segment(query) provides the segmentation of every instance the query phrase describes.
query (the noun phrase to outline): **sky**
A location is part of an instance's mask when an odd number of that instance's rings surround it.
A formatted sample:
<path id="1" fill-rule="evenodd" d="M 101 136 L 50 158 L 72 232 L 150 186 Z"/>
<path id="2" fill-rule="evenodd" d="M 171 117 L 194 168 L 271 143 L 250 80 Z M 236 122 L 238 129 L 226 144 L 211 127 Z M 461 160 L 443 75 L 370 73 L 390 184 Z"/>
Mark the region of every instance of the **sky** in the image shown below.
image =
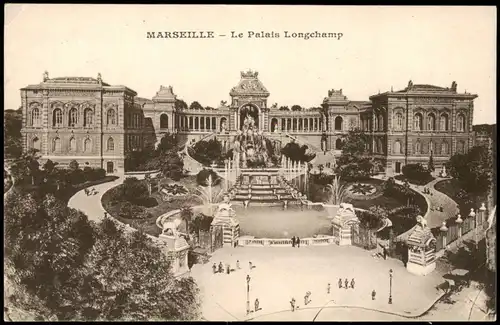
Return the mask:
<path id="1" fill-rule="evenodd" d="M 5 109 L 17 109 L 20 105 L 20 88 L 41 82 L 44 71 L 48 71 L 51 78 L 71 76 L 96 77 L 99 72 L 105 82 L 115 85 L 124 85 L 136 91 L 140 97 L 152 98 L 162 85 L 171 85 L 179 98 L 187 102 L 198 101 L 204 106 L 218 107 L 221 100 L 229 100 L 229 90 L 239 82 L 241 71 L 251 69 L 259 72 L 259 78 L 270 93 L 268 105 L 318 107 L 330 89 L 341 89 L 350 100 L 368 100 L 369 96 L 384 91 L 405 89 L 410 79 L 415 84 L 431 84 L 448 88 L 456 80 L 459 92 L 465 91 L 479 95 L 475 101 L 474 124 L 496 123 L 496 7 L 438 7 L 269 6 L 119 5 L 64 5 L 8 4 L 5 10 L 5 72 Z M 160 31 L 213 31 L 216 36 L 211 39 L 147 39 L 146 33 Z M 285 32 L 308 32 L 343 33 L 340 39 L 324 38 L 308 39 L 283 37 Z M 248 31 L 278 33 L 280 38 L 248 38 Z M 243 38 L 230 38 L 232 32 L 245 34 Z"/>

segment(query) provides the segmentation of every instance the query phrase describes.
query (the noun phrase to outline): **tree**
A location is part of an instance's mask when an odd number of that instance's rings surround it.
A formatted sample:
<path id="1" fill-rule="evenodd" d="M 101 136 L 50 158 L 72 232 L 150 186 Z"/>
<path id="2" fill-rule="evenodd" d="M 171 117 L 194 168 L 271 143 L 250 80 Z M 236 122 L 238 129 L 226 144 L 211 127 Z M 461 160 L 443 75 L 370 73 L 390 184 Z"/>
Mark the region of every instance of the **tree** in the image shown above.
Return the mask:
<path id="1" fill-rule="evenodd" d="M 357 179 L 371 176 L 370 175 L 374 165 L 371 159 L 367 154 L 367 148 L 370 140 L 369 136 L 359 129 L 353 129 L 343 136 L 342 154 L 337 161 L 337 168 L 336 172 L 346 179 Z"/>
<path id="2" fill-rule="evenodd" d="M 88 222 L 87 217 L 80 212 L 69 208 L 61 201 L 50 195 L 41 200 L 29 194 L 27 195 L 14 195 L 6 201 L 5 220 L 6 233 L 5 240 L 7 263 L 15 272 L 11 275 L 13 282 L 19 284 L 28 293 L 38 298 L 43 305 L 39 309 L 45 309 L 61 318 L 73 307 L 71 302 L 78 293 L 79 274 L 75 271 L 80 269 L 88 252 L 93 244 L 92 228 Z"/>
<path id="3" fill-rule="evenodd" d="M 197 101 L 193 101 L 189 107 L 190 110 L 202 110 L 204 109 L 202 105 L 198 102 Z"/>
<path id="4" fill-rule="evenodd" d="M 433 172 L 435 169 L 433 159 L 433 152 L 431 151 L 428 164 L 427 169 L 431 172 Z"/>
<path id="5" fill-rule="evenodd" d="M 22 136 L 21 132 L 22 126 L 22 107 L 17 110 L 4 110 L 4 153 L 6 158 L 17 158 L 21 156 L 22 152 Z"/>
<path id="6" fill-rule="evenodd" d="M 137 231 L 125 233 L 124 228 L 117 226 L 111 219 L 106 218 L 97 225 L 88 221 L 82 213 L 66 207 L 64 203 L 50 196 L 42 200 L 30 195 L 14 195 L 6 200 L 5 231 L 5 262 L 9 270 L 8 276 L 18 292 L 24 295 L 13 300 L 19 308 L 37 310 L 44 319 L 61 320 L 190 320 L 197 319 L 199 310 L 198 289 L 192 278 L 175 279 L 170 270 L 170 264 L 165 253 L 165 247 L 154 242 L 144 234 Z"/>
<path id="7" fill-rule="evenodd" d="M 193 147 L 189 149 L 191 157 L 205 166 L 210 166 L 213 162 L 220 163 L 223 158 L 222 149 L 222 143 L 215 138 L 214 138 L 207 141 L 206 140 L 202 141 L 198 141 Z"/>
<path id="8" fill-rule="evenodd" d="M 183 207 L 182 209 L 181 207 L 180 217 L 185 223 L 185 225 L 186 233 L 189 234 L 189 226 L 191 222 L 192 218 L 194 214 L 193 209 L 190 207 Z"/>
<path id="9" fill-rule="evenodd" d="M 403 174 L 406 179 L 411 182 L 423 185 L 428 183 L 428 182 L 432 180 L 432 177 L 430 173 L 429 169 L 425 168 L 422 164 L 418 163 L 419 164 L 408 164 L 404 166 L 403 165 L 402 172 Z"/>
<path id="10" fill-rule="evenodd" d="M 301 111 L 304 109 L 299 105 L 293 105 L 291 108 L 292 111 Z"/>
<path id="11" fill-rule="evenodd" d="M 459 181 L 462 188 L 475 196 L 483 196 L 488 193 L 492 185 L 492 177 L 494 168 L 492 156 L 488 148 L 481 146 L 475 146 L 468 151 L 467 154 L 457 154 L 451 157 L 447 165 L 451 175 Z"/>
<path id="12" fill-rule="evenodd" d="M 311 161 L 314 157 L 316 155 L 307 154 L 308 147 L 305 145 L 300 146 L 300 145 L 294 142 L 289 142 L 281 149 L 281 153 L 286 157 L 290 159 L 295 162 L 299 162 L 299 161 L 303 163 Z"/>
<path id="13" fill-rule="evenodd" d="M 328 203 L 335 205 L 339 205 L 344 202 L 346 195 L 346 188 L 345 184 L 341 185 L 340 178 L 341 177 L 335 176 L 333 181 L 332 184 L 328 184 L 326 188 L 327 188 L 330 194 L 330 198 Z"/>
<path id="14" fill-rule="evenodd" d="M 29 178 L 30 178 L 32 185 L 35 185 L 36 178 L 39 176 L 40 172 L 39 165 L 40 167 L 39 160 L 40 156 L 38 150 L 34 149 L 31 149 L 26 152 L 22 153 L 20 157 L 14 160 L 11 166 L 11 170 L 14 184 L 18 182 L 21 183 Z"/>
<path id="15" fill-rule="evenodd" d="M 175 105 L 176 110 L 183 110 L 188 109 L 188 105 L 187 104 L 184 100 L 178 99 L 177 100 L 176 98 Z"/>
<path id="16" fill-rule="evenodd" d="M 178 151 L 178 144 L 177 139 L 175 134 L 167 133 L 165 133 L 161 139 L 156 149 L 157 153 L 157 154 L 166 153 L 172 150 L 174 150 Z"/>
<path id="17" fill-rule="evenodd" d="M 134 177 L 127 177 L 124 181 L 120 188 L 119 194 L 122 200 L 127 201 L 131 203 L 135 203 L 140 204 L 149 198 L 147 185 L 143 182 Z"/>
<path id="18" fill-rule="evenodd" d="M 73 172 L 79 169 L 79 164 L 76 160 L 72 160 L 69 164 L 69 170 Z"/>
<path id="19" fill-rule="evenodd" d="M 290 111 L 290 108 L 287 106 L 282 106 L 278 109 L 281 111 Z"/>

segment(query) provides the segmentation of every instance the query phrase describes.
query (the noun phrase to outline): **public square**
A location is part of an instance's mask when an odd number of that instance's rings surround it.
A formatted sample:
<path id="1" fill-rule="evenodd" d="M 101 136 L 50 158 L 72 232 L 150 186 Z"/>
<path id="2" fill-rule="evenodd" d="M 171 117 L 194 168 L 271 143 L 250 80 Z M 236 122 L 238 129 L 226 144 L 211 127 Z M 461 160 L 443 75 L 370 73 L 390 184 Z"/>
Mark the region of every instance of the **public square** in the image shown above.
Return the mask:
<path id="1" fill-rule="evenodd" d="M 281 314 L 291 310 L 290 301 L 294 297 L 299 308 L 292 317 L 296 320 L 310 319 L 310 312 L 304 309 L 333 306 L 360 307 L 386 312 L 407 315 L 423 312 L 432 305 L 441 293 L 435 287 L 443 281 L 441 275 L 436 272 L 424 277 L 410 274 L 399 260 L 372 257 L 368 251 L 355 247 L 323 246 L 301 246 L 300 248 L 286 247 L 251 247 L 223 248 L 214 253 L 209 263 L 202 265 L 197 264 L 191 269 L 191 274 L 199 284 L 202 291 L 203 303 L 203 317 L 208 320 L 232 321 L 263 317 L 270 320 L 280 320 Z M 258 297 L 262 310 L 246 315 L 246 275 L 250 275 L 250 308 L 254 310 L 254 301 Z M 222 262 L 225 266 L 228 262 L 234 270 L 238 259 L 242 268 L 228 274 L 213 274 L 212 264 Z M 354 277 L 355 288 L 339 289 L 338 284 L 339 277 L 350 282 Z M 398 316 L 366 311 L 361 313 L 369 319 L 373 319 L 374 313 L 385 319 Z M 390 286 L 389 269 L 393 270 L 392 288 L 393 304 L 388 304 Z M 321 318 L 336 320 L 335 312 L 323 311 Z M 304 296 L 307 291 L 311 291 L 311 303 L 304 307 Z M 342 319 L 350 319 L 352 312 L 343 311 Z M 376 299 L 372 301 L 371 294 L 374 289 L 376 293 Z M 327 283 L 331 284 L 331 292 L 327 294 Z M 249 267 L 250 260 L 254 267 L 250 272 Z"/>

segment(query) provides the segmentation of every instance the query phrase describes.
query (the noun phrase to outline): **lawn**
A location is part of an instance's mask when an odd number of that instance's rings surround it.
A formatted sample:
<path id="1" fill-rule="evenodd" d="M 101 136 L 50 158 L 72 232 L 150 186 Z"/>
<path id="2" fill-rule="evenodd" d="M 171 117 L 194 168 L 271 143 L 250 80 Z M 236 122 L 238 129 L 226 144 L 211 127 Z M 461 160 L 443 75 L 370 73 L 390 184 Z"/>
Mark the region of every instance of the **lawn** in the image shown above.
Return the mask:
<path id="1" fill-rule="evenodd" d="M 457 194 L 458 194 L 461 189 L 462 191 L 462 187 L 460 183 L 457 179 L 447 179 L 438 182 L 434 185 L 435 189 L 445 194 L 451 198 L 455 201 L 460 203 L 461 199 Z M 477 198 L 477 202 L 486 202 L 487 198 L 487 196 L 482 196 Z"/>
<path id="2" fill-rule="evenodd" d="M 347 195 L 346 203 L 350 203 L 354 205 L 354 207 L 368 210 L 370 207 L 379 205 L 388 209 L 392 209 L 398 207 L 402 205 L 406 205 L 406 202 L 401 202 L 396 199 L 391 197 L 387 197 L 383 195 L 383 190 L 382 186 L 384 181 L 377 179 L 370 179 L 357 182 L 351 182 L 346 185 L 346 188 L 348 188 L 353 184 L 357 184 L 359 183 L 372 185 L 377 191 L 373 193 L 365 196 L 361 195 Z"/>

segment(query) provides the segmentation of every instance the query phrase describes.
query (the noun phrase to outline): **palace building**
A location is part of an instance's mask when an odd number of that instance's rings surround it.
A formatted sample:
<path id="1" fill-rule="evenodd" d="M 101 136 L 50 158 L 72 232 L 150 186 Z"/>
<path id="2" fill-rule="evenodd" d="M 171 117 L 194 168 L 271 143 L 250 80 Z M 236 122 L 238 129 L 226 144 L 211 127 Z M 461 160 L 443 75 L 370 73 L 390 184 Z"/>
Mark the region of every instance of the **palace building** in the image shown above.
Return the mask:
<path id="1" fill-rule="evenodd" d="M 370 152 L 383 161 L 383 171 L 389 175 L 400 173 L 403 165 L 411 163 L 427 163 L 432 152 L 436 168 L 457 152 L 464 152 L 473 145 L 472 123 L 474 94 L 457 92 L 457 85 L 454 81 L 449 88 L 409 83 L 405 89 L 377 94 L 364 101 L 351 101 L 341 90 L 329 90 L 322 103 L 322 108 L 298 111 L 280 111 L 276 104 L 268 106 L 269 92 L 260 81 L 256 71 L 241 72 L 239 83 L 229 91 L 230 101 L 222 101 L 217 109 L 199 110 L 180 108 L 176 104 L 177 98 L 171 86 L 162 86 L 152 99 L 138 98 L 136 92 L 125 86 L 114 86 L 104 83 L 99 73 L 97 78 L 79 77 L 51 78 L 45 72 L 43 82 L 20 89 L 23 114 L 23 143 L 25 151 L 31 148 L 39 150 L 43 159 L 51 159 L 63 166 L 76 159 L 81 166 L 102 167 L 109 173 L 123 173 L 125 169 L 125 160 L 129 152 L 140 149 L 147 145 L 157 143 L 164 133 L 175 133 L 182 144 L 194 142 L 214 132 L 226 149 L 230 149 L 234 137 L 241 129 L 245 120 L 251 118 L 256 128 L 272 141 L 274 145 L 280 147 L 291 141 L 306 145 L 312 150 L 318 152 L 330 152 L 340 156 L 342 145 L 342 136 L 352 129 L 359 128 L 371 137 Z"/>

